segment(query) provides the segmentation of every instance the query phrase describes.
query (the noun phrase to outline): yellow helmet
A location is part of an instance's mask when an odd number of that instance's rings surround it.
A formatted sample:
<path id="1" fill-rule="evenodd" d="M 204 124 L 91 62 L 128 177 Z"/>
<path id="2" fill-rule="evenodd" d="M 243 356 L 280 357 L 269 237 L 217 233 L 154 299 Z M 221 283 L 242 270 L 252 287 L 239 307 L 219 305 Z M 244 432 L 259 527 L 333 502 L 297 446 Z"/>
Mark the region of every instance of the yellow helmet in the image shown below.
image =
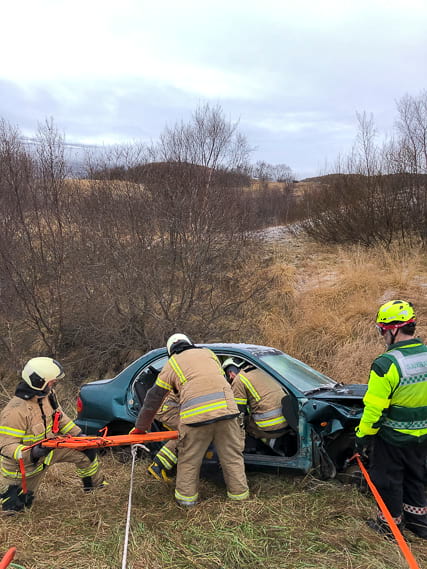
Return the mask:
<path id="1" fill-rule="evenodd" d="M 400 300 L 392 300 L 382 305 L 379 309 L 376 319 L 377 325 L 382 331 L 400 328 L 410 323 L 415 323 L 416 319 L 412 303 Z"/>
<path id="2" fill-rule="evenodd" d="M 49 382 L 53 380 L 62 379 L 65 374 L 63 368 L 59 362 L 49 357 L 37 357 L 29 360 L 24 367 L 22 371 L 22 378 L 29 386 L 38 391 L 43 391 Z"/>

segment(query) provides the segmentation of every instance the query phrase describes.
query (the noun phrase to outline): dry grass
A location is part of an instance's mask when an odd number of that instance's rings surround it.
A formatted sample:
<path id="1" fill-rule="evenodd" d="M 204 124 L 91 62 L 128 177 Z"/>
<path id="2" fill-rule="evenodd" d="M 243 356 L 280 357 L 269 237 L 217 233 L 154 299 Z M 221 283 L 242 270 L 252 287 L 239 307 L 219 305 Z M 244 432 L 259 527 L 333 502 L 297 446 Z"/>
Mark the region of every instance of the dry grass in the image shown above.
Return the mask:
<path id="1" fill-rule="evenodd" d="M 425 293 L 427 284 L 427 261 L 425 252 L 416 248 L 395 247 L 388 251 L 381 248 L 369 250 L 358 247 L 343 248 L 338 246 L 320 247 L 302 239 L 295 238 L 289 243 L 274 246 L 270 262 L 270 269 L 275 277 L 275 283 L 268 300 L 269 309 L 258 317 L 263 343 L 273 345 L 321 370 L 337 380 L 345 382 L 366 382 L 370 364 L 375 356 L 383 351 L 383 345 L 373 325 L 376 312 L 380 304 L 394 298 L 402 298 L 412 301 L 415 305 L 419 322 L 417 333 L 426 338 L 427 326 L 427 301 Z"/>
<path id="2" fill-rule="evenodd" d="M 378 538 L 363 521 L 376 513 L 373 499 L 337 482 L 319 482 L 311 478 L 277 471 L 249 472 L 251 500 L 237 504 L 226 501 L 223 481 L 216 476 L 201 481 L 201 505 L 187 512 L 174 505 L 173 487 L 151 480 L 146 473 L 147 462 L 139 461 L 136 466 L 128 565 L 129 569 L 240 569 L 247 566 L 256 569 L 402 569 L 407 567 L 396 546 Z M 384 349 L 373 327 L 373 318 L 379 304 L 394 297 L 404 297 L 415 303 L 420 322 L 419 333 L 426 338 L 427 326 L 427 261 L 422 250 L 397 248 L 387 252 L 380 249 L 369 251 L 359 248 L 321 247 L 297 238 L 269 249 L 265 269 L 274 280 L 258 313 L 254 313 L 250 335 L 235 339 L 274 345 L 322 370 L 338 380 L 366 382 L 371 360 Z M 112 454 L 102 459 L 109 486 L 107 490 L 89 496 L 84 494 L 71 466 L 63 465 L 53 467 L 47 473 L 32 510 L 14 518 L 0 518 L 0 555 L 13 545 L 19 549 L 16 561 L 27 569 L 110 569 L 121 565 L 130 472 L 130 464 L 118 463 Z M 427 543 L 409 535 L 411 547 L 420 567 L 427 566 Z M 4 387 L 0 394 L 5 401 L 12 388 Z M 72 415 L 74 393 L 65 406 Z"/>
<path id="3" fill-rule="evenodd" d="M 189 512 L 174 505 L 173 487 L 147 478 L 145 461 L 136 464 L 128 559 L 128 568 L 134 569 L 239 569 L 243 567 L 281 569 L 313 568 L 320 569 L 403 569 L 406 565 L 396 546 L 378 538 L 362 521 L 375 511 L 372 500 L 353 489 L 336 482 L 322 483 L 311 478 L 280 473 L 249 473 L 251 499 L 238 504 L 225 500 L 225 489 L 218 474 L 211 474 L 201 482 L 201 503 Z M 102 461 L 110 484 L 108 489 L 92 495 L 84 495 L 72 468 L 65 465 L 53 467 L 47 474 L 32 510 L 15 518 L 0 518 L 1 549 L 18 546 L 16 561 L 27 569 L 110 569 L 121 565 L 131 464 L 121 464 L 110 455 Z M 427 549 L 424 542 L 414 537 L 410 545 L 421 567 L 427 563 Z"/>

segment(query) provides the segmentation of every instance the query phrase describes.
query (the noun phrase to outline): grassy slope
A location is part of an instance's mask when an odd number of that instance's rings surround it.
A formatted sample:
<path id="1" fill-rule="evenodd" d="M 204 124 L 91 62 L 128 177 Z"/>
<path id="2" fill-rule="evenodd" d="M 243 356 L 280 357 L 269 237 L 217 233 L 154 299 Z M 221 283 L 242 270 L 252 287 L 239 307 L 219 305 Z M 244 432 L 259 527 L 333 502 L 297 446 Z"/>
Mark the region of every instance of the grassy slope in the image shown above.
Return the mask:
<path id="1" fill-rule="evenodd" d="M 220 479 L 210 477 L 201 483 L 201 505 L 188 512 L 176 507 L 173 500 L 173 487 L 150 479 L 145 472 L 147 462 L 139 462 L 136 466 L 128 566 L 134 569 L 239 569 L 243 567 L 281 569 L 315 568 L 320 569 L 402 569 L 407 567 L 396 546 L 380 539 L 364 525 L 364 519 L 376 513 L 373 499 L 337 482 L 319 482 L 310 477 L 274 471 L 266 473 L 249 472 L 251 498 L 247 502 L 235 504 L 225 500 L 225 490 Z M 427 275 L 426 257 L 417 250 L 405 251 L 397 249 L 391 252 L 318 247 L 298 239 L 290 245 L 275 245 L 269 253 L 268 269 L 275 279 L 266 301 L 267 309 L 255 318 L 260 329 L 253 338 L 239 338 L 278 346 L 320 368 L 337 379 L 347 381 L 365 381 L 371 359 L 383 349 L 371 322 L 379 302 L 401 296 L 414 301 L 421 321 L 427 323 L 427 301 L 424 294 Z M 53 568 L 58 569 L 109 569 L 121 565 L 130 471 L 130 464 L 122 464 L 109 454 L 102 462 L 110 485 L 107 490 L 93 495 L 84 495 L 71 467 L 63 464 L 48 471 L 32 511 L 15 518 L 0 518 L 0 553 L 12 546 L 18 547 L 17 562 L 29 569 Z M 427 566 L 427 544 L 409 534 L 413 551 L 421 568 Z M 419 332 L 426 338 L 426 325 L 422 325 Z"/>

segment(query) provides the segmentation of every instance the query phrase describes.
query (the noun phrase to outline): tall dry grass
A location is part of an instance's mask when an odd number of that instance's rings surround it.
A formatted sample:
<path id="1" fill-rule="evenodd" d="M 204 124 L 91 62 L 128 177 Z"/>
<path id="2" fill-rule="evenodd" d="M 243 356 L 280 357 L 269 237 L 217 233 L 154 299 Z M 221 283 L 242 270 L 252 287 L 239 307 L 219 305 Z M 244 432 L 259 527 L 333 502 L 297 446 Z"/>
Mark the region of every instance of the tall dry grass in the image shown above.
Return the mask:
<path id="1" fill-rule="evenodd" d="M 348 382 L 366 382 L 370 364 L 375 357 L 385 349 L 375 329 L 374 320 L 379 305 L 394 298 L 403 298 L 414 303 L 418 319 L 417 334 L 426 337 L 427 329 L 427 257 L 422 248 L 410 248 L 396 244 L 389 251 L 381 247 L 370 249 L 360 247 L 320 246 L 299 238 L 294 238 L 289 242 L 274 246 L 270 256 L 269 267 L 274 284 L 266 298 L 267 309 L 258 313 L 258 324 L 263 343 L 277 347 L 320 370 L 339 381 Z"/>

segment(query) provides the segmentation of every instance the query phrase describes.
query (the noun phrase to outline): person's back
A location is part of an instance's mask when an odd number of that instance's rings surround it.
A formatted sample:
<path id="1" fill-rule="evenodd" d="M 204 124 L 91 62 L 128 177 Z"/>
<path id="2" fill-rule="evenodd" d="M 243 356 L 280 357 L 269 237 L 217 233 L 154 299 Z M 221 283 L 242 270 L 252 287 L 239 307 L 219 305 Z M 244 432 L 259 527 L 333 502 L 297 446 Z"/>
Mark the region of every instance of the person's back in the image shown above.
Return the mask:
<path id="1" fill-rule="evenodd" d="M 171 356 L 158 377 L 156 384 L 162 387 L 166 385 L 175 389 L 179 395 L 180 411 L 180 420 L 182 424 L 200 424 L 237 416 L 238 411 L 231 388 L 226 380 L 217 357 L 212 351 L 205 348 L 194 348 L 193 348 Z"/>
<path id="2" fill-rule="evenodd" d="M 232 358 L 228 358 L 222 365 L 231 384 L 235 399 L 241 411 L 245 414 L 245 429 L 252 436 L 259 439 L 266 439 L 278 438 L 287 430 L 288 424 L 283 414 L 282 407 L 283 399 L 287 394 L 277 381 L 262 370 L 251 365 L 247 365 L 241 369 Z"/>

